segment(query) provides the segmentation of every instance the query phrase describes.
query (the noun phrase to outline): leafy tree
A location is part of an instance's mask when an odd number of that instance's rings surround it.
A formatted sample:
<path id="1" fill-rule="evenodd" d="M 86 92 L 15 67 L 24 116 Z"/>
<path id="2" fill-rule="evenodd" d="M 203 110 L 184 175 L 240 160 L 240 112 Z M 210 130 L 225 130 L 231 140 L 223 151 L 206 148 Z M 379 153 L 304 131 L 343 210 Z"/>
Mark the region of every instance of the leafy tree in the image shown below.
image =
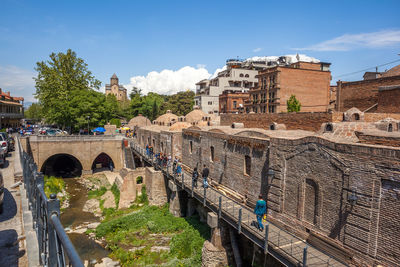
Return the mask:
<path id="1" fill-rule="evenodd" d="M 113 118 L 112 120 L 111 118 L 110 124 L 115 125 L 116 125 L 117 128 L 121 126 L 121 121 L 119 119 L 115 118 Z"/>
<path id="2" fill-rule="evenodd" d="M 299 112 L 301 108 L 301 103 L 297 100 L 295 95 L 291 95 L 291 96 L 287 101 L 287 112 Z"/>
<path id="3" fill-rule="evenodd" d="M 171 110 L 172 112 L 178 116 L 183 116 L 193 110 L 195 92 L 188 90 L 187 91 L 181 92 L 168 96 L 166 101 L 163 107 L 163 112 L 164 114 L 166 110 Z"/>
<path id="4" fill-rule="evenodd" d="M 86 113 L 94 110 L 93 103 L 90 105 L 89 99 L 78 99 L 90 106 L 78 103 L 76 98 L 83 97 L 90 97 L 98 100 L 102 97 L 94 94 L 94 89 L 99 89 L 101 83 L 92 75 L 83 59 L 77 57 L 76 53 L 69 48 L 66 53 L 51 53 L 50 60 L 46 61 L 37 62 L 35 70 L 39 73 L 35 79 L 36 85 L 36 91 L 35 95 L 42 107 L 42 114 L 49 123 L 56 123 L 61 126 L 73 126 L 76 122 L 80 123 L 82 119 L 82 115 L 89 116 L 95 120 L 98 120 L 98 115 Z M 95 104 L 100 104 L 97 100 Z M 78 113 L 80 117 L 75 117 Z M 77 108 L 82 110 L 76 110 Z"/>
<path id="5" fill-rule="evenodd" d="M 30 119 L 41 120 L 42 118 L 42 107 L 37 103 L 33 103 L 31 106 L 24 111 L 24 117 Z"/>

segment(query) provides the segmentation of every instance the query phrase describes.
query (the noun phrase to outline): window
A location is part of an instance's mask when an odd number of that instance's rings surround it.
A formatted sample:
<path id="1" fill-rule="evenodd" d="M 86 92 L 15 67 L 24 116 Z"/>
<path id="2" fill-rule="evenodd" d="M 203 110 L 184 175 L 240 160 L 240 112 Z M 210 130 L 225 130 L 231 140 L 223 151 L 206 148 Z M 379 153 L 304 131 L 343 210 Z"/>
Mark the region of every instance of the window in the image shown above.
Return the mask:
<path id="1" fill-rule="evenodd" d="M 233 101 L 233 107 L 236 108 L 237 108 L 237 101 Z"/>
<path id="2" fill-rule="evenodd" d="M 193 142 L 191 141 L 190 140 L 189 149 L 190 154 L 192 154 L 193 150 Z"/>
<path id="3" fill-rule="evenodd" d="M 242 73 L 238 76 L 243 77 L 244 77 L 244 75 Z"/>
<path id="4" fill-rule="evenodd" d="M 214 148 L 212 145 L 210 148 L 210 161 L 214 161 Z"/>
<path id="5" fill-rule="evenodd" d="M 251 173 L 251 157 L 247 155 L 245 155 L 245 166 L 244 173 L 245 175 L 249 175 L 250 177 Z"/>
<path id="6" fill-rule="evenodd" d="M 328 123 L 329 124 L 326 124 L 325 128 L 325 132 L 333 132 L 333 128 L 332 124 Z"/>
<path id="7" fill-rule="evenodd" d="M 353 115 L 353 119 L 356 120 L 360 120 L 360 115 L 358 113 L 354 113 Z"/>
<path id="8" fill-rule="evenodd" d="M 153 146 L 157 145 L 155 143 L 155 139 L 153 139 Z"/>
<path id="9" fill-rule="evenodd" d="M 248 78 L 249 76 L 249 74 L 246 74 L 245 77 Z"/>
<path id="10" fill-rule="evenodd" d="M 388 132 L 392 132 L 393 130 L 393 125 L 390 123 L 388 126 Z"/>
<path id="11" fill-rule="evenodd" d="M 164 152 L 164 145 L 162 141 L 161 144 L 161 151 Z"/>
<path id="12" fill-rule="evenodd" d="M 212 105 L 212 101 L 208 101 L 208 105 Z"/>

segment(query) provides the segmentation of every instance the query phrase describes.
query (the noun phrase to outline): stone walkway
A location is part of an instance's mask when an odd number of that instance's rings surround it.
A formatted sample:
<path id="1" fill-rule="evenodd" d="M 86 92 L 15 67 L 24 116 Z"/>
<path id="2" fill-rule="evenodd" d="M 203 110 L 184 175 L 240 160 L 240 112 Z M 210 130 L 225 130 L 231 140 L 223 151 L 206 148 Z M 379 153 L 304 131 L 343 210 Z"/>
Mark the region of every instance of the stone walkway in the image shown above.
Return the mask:
<path id="1" fill-rule="evenodd" d="M 14 177 L 14 161 L 19 159 L 16 151 L 10 153 L 11 156 L 7 157 L 7 161 L 4 167 L 1 171 L 3 175 L 5 185 L 3 213 L 0 216 L 0 266 L 14 267 L 15 266 L 28 266 L 24 240 L 18 241 L 18 237 L 22 237 L 24 232 L 22 220 L 22 216 L 21 199 L 19 187 L 11 189 L 11 185 L 15 184 Z"/>

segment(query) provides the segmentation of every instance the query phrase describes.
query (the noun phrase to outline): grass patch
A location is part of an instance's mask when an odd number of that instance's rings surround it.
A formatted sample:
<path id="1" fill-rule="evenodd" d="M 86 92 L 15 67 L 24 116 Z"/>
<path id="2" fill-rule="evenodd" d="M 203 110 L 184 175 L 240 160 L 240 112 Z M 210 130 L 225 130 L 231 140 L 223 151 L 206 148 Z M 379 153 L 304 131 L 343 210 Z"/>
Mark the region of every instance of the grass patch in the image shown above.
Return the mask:
<path id="1" fill-rule="evenodd" d="M 112 250 L 111 257 L 120 261 L 122 266 L 156 266 L 164 264 L 167 266 L 201 266 L 201 252 L 202 246 L 206 238 L 209 238 L 210 232 L 208 226 L 200 223 L 198 217 L 183 218 L 175 217 L 169 212 L 168 204 L 162 207 L 150 206 L 145 205 L 139 210 L 131 211 L 137 207 L 135 206 L 129 209 L 130 214 L 124 214 L 120 211 L 114 211 L 114 214 L 106 214 L 106 220 L 97 227 L 95 232 L 97 238 L 105 237 L 109 248 Z M 170 246 L 170 251 L 158 252 L 151 252 L 151 246 L 164 245 Z M 170 237 L 164 244 L 160 244 L 160 235 Z M 144 247 L 135 251 L 130 251 L 124 248 L 138 247 L 142 246 Z"/>
<path id="2" fill-rule="evenodd" d="M 141 190 L 141 195 L 137 196 L 135 202 L 137 204 L 142 204 L 147 205 L 149 204 L 146 188 L 146 187 L 143 183 Z"/>
<path id="3" fill-rule="evenodd" d="M 115 183 L 114 183 L 111 188 L 111 192 L 113 193 L 115 201 L 116 207 L 118 209 L 120 197 L 120 191 Z"/>
<path id="4" fill-rule="evenodd" d="M 106 193 L 107 189 L 106 187 L 102 186 L 100 189 L 88 191 L 88 199 L 91 199 L 100 197 Z"/>

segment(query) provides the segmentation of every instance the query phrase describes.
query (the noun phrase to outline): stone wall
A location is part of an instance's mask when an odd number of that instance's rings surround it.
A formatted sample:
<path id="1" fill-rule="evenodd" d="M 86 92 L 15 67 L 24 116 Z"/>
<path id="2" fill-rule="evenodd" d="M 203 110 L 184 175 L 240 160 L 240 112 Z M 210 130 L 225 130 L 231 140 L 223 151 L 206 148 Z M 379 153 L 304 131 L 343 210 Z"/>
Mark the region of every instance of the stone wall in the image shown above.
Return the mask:
<path id="1" fill-rule="evenodd" d="M 337 107 L 338 111 L 345 111 L 353 107 L 355 107 L 363 111 L 369 108 L 378 102 L 378 88 L 381 86 L 385 86 L 396 85 L 400 84 L 400 76 L 392 76 L 369 80 L 364 80 L 352 82 L 338 82 L 337 95 Z"/>
<path id="2" fill-rule="evenodd" d="M 367 144 L 380 145 L 394 147 L 400 147 L 400 135 L 395 135 L 388 133 L 384 134 L 382 133 L 378 135 L 376 132 L 371 133 L 365 132 L 357 132 L 356 130 L 355 134 L 359 140 L 359 142 Z"/>
<path id="3" fill-rule="evenodd" d="M 322 112 L 317 112 L 313 113 L 267 113 L 245 114 L 221 114 L 221 126 L 230 126 L 233 122 L 239 123 L 243 123 L 245 128 L 257 128 L 270 129 L 270 125 L 274 122 L 278 124 L 284 124 L 287 130 L 299 130 L 318 131 L 320 128 L 322 123 L 332 122 L 333 118 L 332 113 Z"/>
<path id="4" fill-rule="evenodd" d="M 164 176 L 161 171 L 155 171 L 154 168 L 150 167 L 146 167 L 145 172 L 144 183 L 146 186 L 146 192 L 148 196 L 150 206 L 151 205 L 161 206 L 167 203 L 167 197 L 165 180 Z"/>
<path id="5" fill-rule="evenodd" d="M 230 188 L 242 195 L 248 195 L 249 201 L 256 202 L 256 201 L 267 175 L 268 155 L 267 149 L 270 141 L 261 139 L 240 136 L 236 136 L 213 132 L 204 132 L 197 130 L 190 130 L 186 129 L 183 133 L 182 154 L 182 158 L 183 164 L 188 166 L 192 169 L 197 166 L 200 174 L 204 164 L 210 169 L 210 178 L 218 183 Z M 251 162 L 251 168 L 250 173 L 246 173 L 245 168 L 245 160 L 246 156 Z M 213 159 L 211 153 L 212 148 L 214 152 Z"/>
<path id="6" fill-rule="evenodd" d="M 308 231 L 329 238 L 327 242 L 332 242 L 351 250 L 355 259 L 362 259 L 372 264 L 374 258 L 389 265 L 400 264 L 400 260 L 396 255 L 400 255 L 400 247 L 396 245 L 400 240 L 400 236 L 396 235 L 400 230 L 399 225 L 393 222 L 399 219 L 399 213 L 394 214 L 393 210 L 400 210 L 400 149 L 382 148 L 369 146 L 333 143 L 317 137 L 308 137 L 297 140 L 271 139 L 270 160 L 270 168 L 274 169 L 276 175 L 268 178 L 268 186 L 262 189 L 267 191 L 268 199 L 269 215 L 276 220 L 302 232 Z M 357 196 L 357 202 L 353 206 L 349 200 L 350 195 Z M 346 257 L 344 253 L 338 257 Z"/>
<path id="7" fill-rule="evenodd" d="M 136 197 L 141 191 L 142 184 L 137 184 L 136 180 L 138 176 L 142 176 L 143 180 L 145 180 L 146 168 L 128 169 L 125 168 L 120 171 L 120 174 L 123 180 L 122 184 L 119 186 L 120 192 L 120 194 L 119 209 L 126 208 L 130 207 L 132 203 L 136 200 Z"/>

